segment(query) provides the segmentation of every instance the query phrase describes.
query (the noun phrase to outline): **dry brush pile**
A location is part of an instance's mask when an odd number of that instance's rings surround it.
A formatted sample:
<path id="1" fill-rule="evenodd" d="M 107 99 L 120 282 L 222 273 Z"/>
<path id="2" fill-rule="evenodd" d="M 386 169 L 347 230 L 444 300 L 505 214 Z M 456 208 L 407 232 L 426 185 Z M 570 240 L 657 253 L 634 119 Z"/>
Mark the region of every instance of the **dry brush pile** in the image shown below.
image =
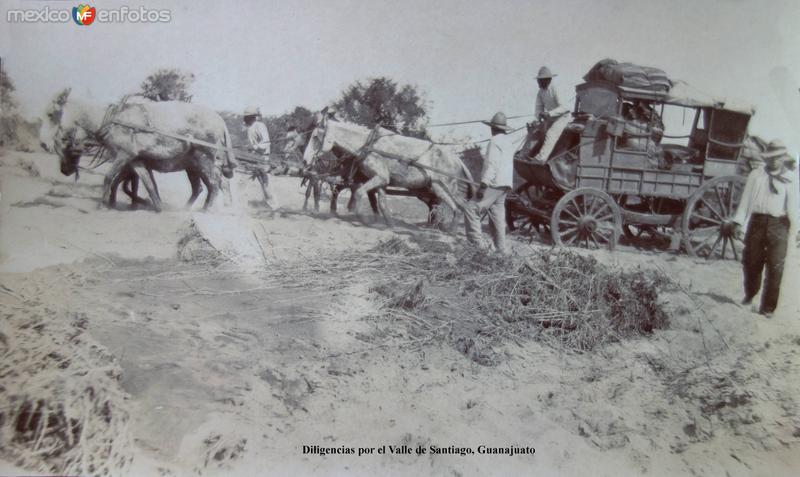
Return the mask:
<path id="1" fill-rule="evenodd" d="M 118 382 L 121 370 L 107 350 L 92 342 L 85 333 L 87 322 L 85 317 L 77 316 L 70 320 L 63 316 L 54 315 L 48 310 L 41 310 L 50 316 L 19 309 L 14 313 L 6 313 L 0 325 L 0 423 L 0 456 L 22 467 L 60 475 L 117 475 L 128 469 L 132 459 L 126 397 Z"/>
<path id="2" fill-rule="evenodd" d="M 380 303 L 383 316 L 407 324 L 411 342 L 448 342 L 478 363 L 490 365 L 500 360 L 496 348 L 504 342 L 536 339 L 558 347 L 581 352 L 668 326 L 669 317 L 659 300 L 659 292 L 671 286 L 664 273 L 640 269 L 625 271 L 598 263 L 593 257 L 559 249 L 535 252 L 523 257 L 505 257 L 470 248 L 454 250 L 425 246 L 425 251 L 413 248 L 396 237 L 365 252 L 349 252 L 339 256 L 310 259 L 303 271 L 293 270 L 291 274 L 307 285 L 328 286 L 367 280 Z"/>

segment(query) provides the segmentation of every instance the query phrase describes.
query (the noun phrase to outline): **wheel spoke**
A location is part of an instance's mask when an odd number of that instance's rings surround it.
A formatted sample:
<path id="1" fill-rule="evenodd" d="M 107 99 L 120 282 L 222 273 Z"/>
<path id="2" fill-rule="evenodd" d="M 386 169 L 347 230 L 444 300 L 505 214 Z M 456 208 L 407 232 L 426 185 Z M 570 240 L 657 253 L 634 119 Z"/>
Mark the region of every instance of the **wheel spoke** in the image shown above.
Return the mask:
<path id="1" fill-rule="evenodd" d="M 601 237 L 605 242 L 610 243 L 612 242 L 614 234 L 615 233 L 611 230 L 603 228 L 599 228 L 594 231 L 594 233 L 595 233 Z"/>
<path id="2" fill-rule="evenodd" d="M 577 230 L 574 230 L 575 233 L 574 234 L 570 240 L 566 243 L 569 245 L 573 244 L 575 242 L 579 235 L 577 232 Z M 562 240 L 563 242 L 563 237 L 567 236 L 566 235 L 566 234 L 562 236 Z"/>
<path id="3" fill-rule="evenodd" d="M 573 228 L 567 228 L 563 230 L 558 231 L 560 237 L 565 238 L 569 235 L 572 234 L 577 234 L 579 228 L 575 227 L 571 227 Z"/>
<path id="4" fill-rule="evenodd" d="M 733 205 L 736 186 L 736 184 L 731 184 L 731 185 L 728 189 L 728 209 L 730 214 L 734 214 L 734 209 Z"/>
<path id="5" fill-rule="evenodd" d="M 714 237 L 714 234 L 710 234 L 705 236 L 697 245 L 698 246 L 693 246 L 694 251 L 699 251 L 709 240 L 710 238 Z M 694 237 L 694 235 L 691 236 Z"/>
<path id="6" fill-rule="evenodd" d="M 571 203 L 574 207 L 574 210 L 581 216 L 585 215 L 583 212 L 581 207 L 577 201 L 573 198 L 567 206 Z M 564 210 L 567 210 L 567 207 L 565 207 Z"/>
<path id="7" fill-rule="evenodd" d="M 602 212 L 611 210 L 608 204 L 603 203 L 600 207 L 593 211 L 592 215 L 596 218 L 600 216 Z M 606 212 L 609 213 L 611 212 Z"/>
<path id="8" fill-rule="evenodd" d="M 720 240 L 721 241 L 723 237 L 721 234 L 717 236 L 717 239 L 710 250 L 708 256 L 706 257 L 707 261 L 709 259 L 713 256 L 714 251 L 719 244 Z"/>
<path id="9" fill-rule="evenodd" d="M 595 243 L 601 242 L 605 243 L 609 243 L 610 241 L 604 236 L 600 233 L 596 231 L 595 230 L 592 234 L 593 241 L 595 241 Z"/>
<path id="10" fill-rule="evenodd" d="M 602 247 L 600 245 L 595 238 L 595 234 L 590 232 L 589 237 L 596 248 L 599 249 Z"/>
<path id="11" fill-rule="evenodd" d="M 721 257 L 724 261 L 726 255 L 728 242 L 729 240 L 727 236 L 724 236 L 723 241 L 721 256 Z"/>
<path id="12" fill-rule="evenodd" d="M 722 198 L 718 189 L 717 185 L 715 183 L 714 187 L 714 191 L 717 201 L 723 213 L 724 213 L 726 217 L 728 214 L 727 210 L 725 208 L 725 202 Z"/>
<path id="13" fill-rule="evenodd" d="M 694 215 L 693 214 L 692 219 L 701 220 L 703 220 L 710 223 L 716 224 L 717 226 L 721 226 L 722 222 L 707 216 L 699 215 Z"/>
<path id="14" fill-rule="evenodd" d="M 614 214 L 610 212 L 608 214 L 600 216 L 601 217 L 595 217 L 595 221 L 596 220 L 599 222 L 605 222 L 606 220 L 614 218 Z"/>
<path id="15" fill-rule="evenodd" d="M 691 230 L 693 234 L 698 234 L 698 235 L 708 231 L 713 230 L 717 231 L 721 228 L 720 227 L 716 225 L 711 225 L 713 226 L 710 226 L 695 228 Z"/>
<path id="16" fill-rule="evenodd" d="M 595 207 L 597 203 L 598 202 L 596 197 L 592 196 L 586 196 L 591 198 L 591 204 L 588 210 L 587 211 L 587 215 L 594 215 L 595 209 Z"/>
<path id="17" fill-rule="evenodd" d="M 563 212 L 565 212 L 575 219 L 579 221 L 580 219 L 581 218 L 575 215 L 565 207 L 563 210 Z"/>
<path id="18" fill-rule="evenodd" d="M 733 254 L 735 260 L 737 261 L 739 260 L 738 255 L 738 253 L 736 249 L 736 243 L 735 245 L 736 240 L 737 239 L 733 238 L 731 240 L 731 247 Z"/>
<path id="19" fill-rule="evenodd" d="M 702 197 L 701 196 L 700 201 L 708 207 L 720 220 L 724 220 L 725 218 L 724 216 L 719 213 L 716 209 L 705 200 L 706 199 Z"/>

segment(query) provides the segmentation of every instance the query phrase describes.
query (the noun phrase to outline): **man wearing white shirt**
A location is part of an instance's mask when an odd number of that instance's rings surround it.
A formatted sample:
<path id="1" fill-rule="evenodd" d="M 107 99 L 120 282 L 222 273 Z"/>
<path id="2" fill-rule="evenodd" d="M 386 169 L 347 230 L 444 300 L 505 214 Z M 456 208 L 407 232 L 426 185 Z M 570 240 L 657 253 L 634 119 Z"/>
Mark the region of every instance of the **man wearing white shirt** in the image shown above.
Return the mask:
<path id="1" fill-rule="evenodd" d="M 465 207 L 465 223 L 467 239 L 478 246 L 483 247 L 480 216 L 483 210 L 488 210 L 490 230 L 496 250 L 501 253 L 506 253 L 505 238 L 505 201 L 507 193 L 511 190 L 513 181 L 513 164 L 514 146 L 510 137 L 506 134 L 512 129 L 508 127 L 506 117 L 502 112 L 497 112 L 490 121 L 482 121 L 491 128 L 492 136 L 486 147 L 483 166 L 480 179 L 480 187 L 472 201 L 468 202 Z"/>
<path id="2" fill-rule="evenodd" d="M 732 220 L 739 226 L 747 224 L 743 262 L 745 296 L 742 303 L 746 305 L 750 303 L 761 288 L 762 272 L 766 269 L 759 313 L 771 318 L 777 306 L 787 247 L 788 239 L 796 234 L 798 215 L 798 185 L 792 179 L 794 172 L 794 162 L 781 142 L 776 140 L 771 142 L 763 156 L 766 164 L 752 171 L 748 177 L 739 206 Z"/>
<path id="3" fill-rule="evenodd" d="M 567 113 L 570 111 L 562 105 L 554 87 L 552 81 L 555 76 L 547 66 L 542 66 L 539 71 L 536 78 L 539 88 L 536 99 L 535 108 L 535 115 L 545 129 L 542 146 L 533 161 L 543 164 L 548 158 L 566 126 L 569 122 L 570 117 Z"/>
<path id="4" fill-rule="evenodd" d="M 274 211 L 279 207 L 278 202 L 270 185 L 269 165 L 270 143 L 271 143 L 267 126 L 262 122 L 258 120 L 259 113 L 258 108 L 250 107 L 245 110 L 243 120 L 246 127 L 246 132 L 250 150 L 260 155 L 264 158 L 264 168 L 256 168 L 253 172 L 253 178 L 258 180 L 267 205 Z"/>

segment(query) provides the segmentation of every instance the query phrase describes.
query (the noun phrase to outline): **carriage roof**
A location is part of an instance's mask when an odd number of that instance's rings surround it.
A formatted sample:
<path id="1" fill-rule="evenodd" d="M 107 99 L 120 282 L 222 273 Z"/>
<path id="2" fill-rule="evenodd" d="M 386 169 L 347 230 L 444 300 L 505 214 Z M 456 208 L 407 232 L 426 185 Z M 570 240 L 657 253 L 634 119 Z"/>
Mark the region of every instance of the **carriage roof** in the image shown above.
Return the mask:
<path id="1" fill-rule="evenodd" d="M 657 90 L 633 88 L 602 80 L 592 80 L 576 86 L 576 94 L 587 90 L 599 88 L 614 91 L 620 98 L 632 100 L 641 100 L 692 108 L 709 108 L 730 111 L 751 116 L 755 113 L 754 106 L 739 100 L 717 98 L 699 91 L 684 81 L 674 81 L 672 87 L 668 90 Z"/>

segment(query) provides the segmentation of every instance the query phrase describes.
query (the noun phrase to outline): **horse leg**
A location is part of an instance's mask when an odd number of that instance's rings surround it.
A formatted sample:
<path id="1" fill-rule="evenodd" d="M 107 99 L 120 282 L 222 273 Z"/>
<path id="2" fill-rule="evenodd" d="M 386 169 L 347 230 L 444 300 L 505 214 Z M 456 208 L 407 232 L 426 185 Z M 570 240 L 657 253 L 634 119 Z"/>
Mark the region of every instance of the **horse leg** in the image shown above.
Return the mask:
<path id="1" fill-rule="evenodd" d="M 363 196 L 367 195 L 371 191 L 377 188 L 385 187 L 389 181 L 379 175 L 376 175 L 364 183 L 357 189 L 353 195 L 355 198 L 354 203 L 356 214 L 359 216 L 359 220 L 364 221 L 363 218 L 359 212 L 359 206 Z"/>
<path id="2" fill-rule="evenodd" d="M 372 209 L 372 213 L 376 215 L 380 215 L 381 211 L 377 195 L 379 191 L 372 190 L 366 193 L 369 200 L 369 205 Z M 381 188 L 380 191 L 384 191 Z M 386 199 L 385 198 L 380 200 Z"/>
<path id="3" fill-rule="evenodd" d="M 132 170 L 127 175 L 123 184 L 123 191 L 130 197 L 131 201 L 131 209 L 137 209 L 139 204 L 146 204 L 146 201 L 138 196 L 139 184 L 139 178 L 137 174 Z"/>
<path id="4" fill-rule="evenodd" d="M 147 168 L 148 175 L 152 183 L 155 194 L 160 203 L 160 193 L 158 189 L 157 183 L 154 178 L 153 171 Z M 142 204 L 146 204 L 145 200 L 137 196 L 137 201 L 141 202 Z M 134 192 L 138 194 L 138 179 L 135 185 Z"/>
<path id="5" fill-rule="evenodd" d="M 229 207 L 233 205 L 233 197 L 231 189 L 231 179 L 224 177 L 224 175 L 219 175 L 219 182 L 220 188 L 223 193 L 224 204 Z"/>
<path id="6" fill-rule="evenodd" d="M 197 173 L 208 191 L 205 203 L 203 209 L 208 210 L 212 204 L 219 192 L 218 181 L 215 167 L 214 169 L 213 160 L 210 167 L 202 167 Z"/>
<path id="7" fill-rule="evenodd" d="M 109 206 L 112 208 L 116 208 L 116 201 L 117 191 L 121 183 L 122 185 L 123 191 L 126 195 L 130 196 L 129 190 L 125 188 L 130 179 L 127 175 L 123 174 L 117 177 L 111 187 L 111 193 L 109 199 Z"/>
<path id="8" fill-rule="evenodd" d="M 146 201 L 138 196 L 139 184 L 139 177 L 135 172 L 131 172 L 129 176 L 130 186 L 130 190 L 131 204 L 134 209 L 140 204 L 146 204 Z M 152 179 L 152 171 L 150 174 Z"/>
<path id="9" fill-rule="evenodd" d="M 313 184 L 314 180 L 313 178 L 309 178 L 307 184 L 306 183 L 305 197 L 303 206 L 302 211 L 306 211 L 308 207 L 308 202 L 311 196 L 313 189 Z"/>
<path id="10" fill-rule="evenodd" d="M 116 200 L 116 187 L 118 187 L 120 179 L 124 174 L 129 162 L 130 158 L 126 157 L 117 157 L 112 164 L 110 169 L 104 178 L 103 191 L 101 203 L 113 208 Z"/>
<path id="11" fill-rule="evenodd" d="M 431 185 L 431 189 L 438 200 L 437 203 L 443 203 L 449 207 L 454 213 L 451 223 L 447 228 L 452 228 L 458 217 L 457 211 L 462 210 L 462 208 L 457 205 L 450 192 L 441 184 L 437 182 L 433 182 Z"/>
<path id="12" fill-rule="evenodd" d="M 432 200 L 427 198 L 420 198 L 420 200 L 424 202 L 428 208 L 427 225 L 431 226 L 432 225 L 437 222 L 437 212 L 435 209 L 436 202 Z"/>
<path id="13" fill-rule="evenodd" d="M 333 185 L 331 188 L 331 196 L 330 213 L 336 215 L 338 212 L 338 197 L 341 191 L 340 185 Z"/>
<path id="14" fill-rule="evenodd" d="M 389 228 L 393 227 L 393 220 L 386 203 L 386 193 L 383 187 L 367 193 L 371 204 L 373 206 L 373 210 L 376 215 L 383 215 L 385 223 Z"/>
<path id="15" fill-rule="evenodd" d="M 125 194 L 129 197 L 131 201 L 131 205 L 135 205 L 135 197 L 132 190 L 132 183 L 136 180 L 136 185 L 138 189 L 138 178 L 133 171 L 129 172 L 126 172 L 122 178 L 121 176 L 122 184 L 122 189 Z M 116 196 L 116 189 L 112 191 L 112 195 Z"/>
<path id="16" fill-rule="evenodd" d="M 125 180 L 123 184 L 123 191 L 131 198 L 131 209 L 137 209 L 139 204 L 144 205 L 148 205 L 147 200 L 138 196 L 139 184 L 139 177 L 131 167 L 130 171 L 125 174 Z M 150 177 L 153 178 L 151 170 L 150 172 Z M 154 178 L 153 180 L 155 185 Z"/>
<path id="17" fill-rule="evenodd" d="M 140 165 L 133 168 L 135 172 L 144 185 L 149 197 L 154 210 L 159 213 L 162 209 L 161 199 L 151 171 L 150 171 L 145 167 Z"/>
<path id="18" fill-rule="evenodd" d="M 351 193 L 349 201 L 347 206 L 348 212 L 353 212 L 355 211 L 357 206 L 356 202 L 356 195 L 358 187 L 356 186 L 350 186 L 349 188 Z"/>
<path id="19" fill-rule="evenodd" d="M 186 171 L 187 175 L 191 188 L 191 195 L 186 204 L 185 208 L 191 208 L 194 203 L 203 189 L 199 175 L 195 171 L 187 169 Z"/>
<path id="20" fill-rule="evenodd" d="M 311 185 L 313 185 L 313 190 L 314 204 L 315 212 L 319 213 L 320 207 L 320 202 L 322 182 L 318 178 L 312 181 Z"/>

